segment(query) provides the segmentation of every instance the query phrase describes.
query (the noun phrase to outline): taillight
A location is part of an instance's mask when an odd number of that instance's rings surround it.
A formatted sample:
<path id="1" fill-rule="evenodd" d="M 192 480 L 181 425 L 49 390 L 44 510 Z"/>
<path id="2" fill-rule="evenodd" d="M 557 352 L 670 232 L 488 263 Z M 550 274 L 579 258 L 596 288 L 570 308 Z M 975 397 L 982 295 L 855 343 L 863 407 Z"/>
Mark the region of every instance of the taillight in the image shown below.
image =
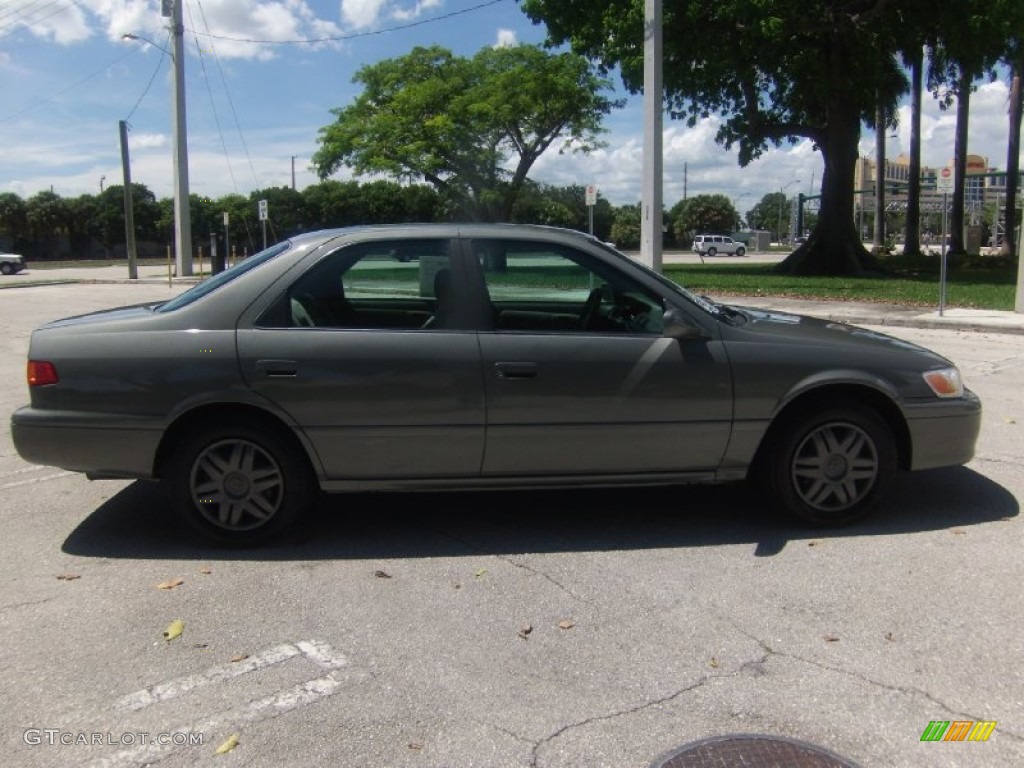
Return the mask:
<path id="1" fill-rule="evenodd" d="M 45 361 L 41 361 L 29 360 L 27 368 L 27 379 L 30 387 L 50 385 L 58 383 L 59 379 L 55 366 L 51 362 Z"/>

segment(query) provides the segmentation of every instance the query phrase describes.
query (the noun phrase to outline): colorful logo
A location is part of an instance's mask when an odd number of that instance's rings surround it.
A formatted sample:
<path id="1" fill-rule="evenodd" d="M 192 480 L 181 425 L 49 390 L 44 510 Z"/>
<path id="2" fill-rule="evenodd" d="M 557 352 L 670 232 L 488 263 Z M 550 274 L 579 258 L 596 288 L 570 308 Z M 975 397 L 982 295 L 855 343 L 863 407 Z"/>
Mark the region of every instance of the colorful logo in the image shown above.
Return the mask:
<path id="1" fill-rule="evenodd" d="M 997 721 L 930 721 L 921 736 L 919 741 L 987 741 L 997 725 Z"/>

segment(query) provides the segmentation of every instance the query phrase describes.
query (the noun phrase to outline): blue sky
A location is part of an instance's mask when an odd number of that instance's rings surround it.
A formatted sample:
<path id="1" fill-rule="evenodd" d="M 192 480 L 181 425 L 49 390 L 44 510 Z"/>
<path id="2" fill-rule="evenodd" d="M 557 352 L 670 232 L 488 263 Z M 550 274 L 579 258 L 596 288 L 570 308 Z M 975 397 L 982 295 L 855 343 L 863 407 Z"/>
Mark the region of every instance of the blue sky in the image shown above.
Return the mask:
<path id="1" fill-rule="evenodd" d="M 291 183 L 292 155 L 299 188 L 317 181 L 308 166 L 320 128 L 331 121 L 330 109 L 348 103 L 358 92 L 351 79 L 360 66 L 404 54 L 417 45 L 439 44 L 467 56 L 485 46 L 542 42 L 545 30 L 532 24 L 513 0 L 443 0 L 185 0 L 186 79 L 191 191 L 210 197 Z M 171 196 L 170 59 L 156 46 L 121 39 L 130 32 L 167 47 L 167 31 L 158 0 L 0 0 L 0 189 L 27 197 L 46 188 L 68 197 L 98 192 L 101 185 L 122 183 L 117 122 L 129 120 L 133 180 L 145 184 L 160 197 Z M 746 169 L 738 168 L 736 156 L 713 143 L 717 123 L 713 117 L 692 128 L 665 120 L 665 202 L 670 206 L 683 196 L 683 164 L 688 165 L 687 194 L 720 193 L 729 195 L 742 213 L 770 191 L 817 193 L 821 178 L 821 157 L 806 141 L 771 151 Z M 640 99 L 633 98 L 606 120 L 608 147 L 591 156 L 550 152 L 534 165 L 533 179 L 556 184 L 594 184 L 615 204 L 638 202 L 641 190 L 642 118 Z M 1005 167 L 1007 87 L 1003 81 L 981 86 L 972 99 L 971 152 L 988 156 L 992 166 Z M 952 158 L 954 117 L 926 98 L 924 163 L 939 167 Z M 908 147 L 906 119 L 895 136 L 887 139 L 890 157 Z M 238 42 L 242 40 L 284 41 L 347 37 L 315 44 Z M 861 153 L 873 152 L 875 136 L 865 129 Z"/>

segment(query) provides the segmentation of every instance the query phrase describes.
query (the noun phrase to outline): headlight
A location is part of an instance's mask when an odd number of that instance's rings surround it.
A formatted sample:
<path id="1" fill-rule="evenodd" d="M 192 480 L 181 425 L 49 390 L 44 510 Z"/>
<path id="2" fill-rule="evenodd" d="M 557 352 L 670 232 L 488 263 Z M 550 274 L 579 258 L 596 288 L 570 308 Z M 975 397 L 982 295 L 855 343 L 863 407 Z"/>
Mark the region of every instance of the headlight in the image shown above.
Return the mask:
<path id="1" fill-rule="evenodd" d="M 922 373 L 923 379 L 938 398 L 955 398 L 963 396 L 964 388 L 960 373 L 956 368 L 939 369 Z"/>

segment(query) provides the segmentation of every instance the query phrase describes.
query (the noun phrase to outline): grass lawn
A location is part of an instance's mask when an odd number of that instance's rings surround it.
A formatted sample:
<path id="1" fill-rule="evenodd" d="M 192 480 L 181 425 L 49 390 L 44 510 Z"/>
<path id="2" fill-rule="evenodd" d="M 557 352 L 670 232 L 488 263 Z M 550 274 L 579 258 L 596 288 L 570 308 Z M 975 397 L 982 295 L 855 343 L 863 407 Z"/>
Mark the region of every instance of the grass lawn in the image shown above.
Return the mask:
<path id="1" fill-rule="evenodd" d="M 809 277 L 784 275 L 773 272 L 773 265 L 739 264 L 666 265 L 664 271 L 667 276 L 695 292 L 716 296 L 738 295 L 877 302 L 908 305 L 929 306 L 937 304 L 939 295 L 939 258 L 906 259 L 891 257 L 882 261 L 887 274 L 868 277 Z M 951 262 L 947 282 L 947 306 L 1004 310 L 1013 310 L 1016 286 L 1016 264 L 996 257 L 974 257 L 957 264 Z"/>
<path id="2" fill-rule="evenodd" d="M 939 257 L 882 256 L 884 275 L 868 277 L 807 277 L 776 274 L 771 264 L 706 263 L 689 265 L 665 264 L 664 271 L 667 276 L 695 292 L 716 296 L 770 296 L 830 300 L 862 301 L 933 307 L 939 300 Z M 1016 262 L 1002 257 L 975 256 L 959 260 L 951 259 L 947 287 L 947 306 L 1004 310 L 1014 310 L 1017 267 Z M 63 267 L 96 267 L 114 264 L 126 265 L 125 261 L 73 261 L 31 262 L 31 269 L 41 271 Z M 165 260 L 140 259 L 140 264 L 165 265 Z"/>

